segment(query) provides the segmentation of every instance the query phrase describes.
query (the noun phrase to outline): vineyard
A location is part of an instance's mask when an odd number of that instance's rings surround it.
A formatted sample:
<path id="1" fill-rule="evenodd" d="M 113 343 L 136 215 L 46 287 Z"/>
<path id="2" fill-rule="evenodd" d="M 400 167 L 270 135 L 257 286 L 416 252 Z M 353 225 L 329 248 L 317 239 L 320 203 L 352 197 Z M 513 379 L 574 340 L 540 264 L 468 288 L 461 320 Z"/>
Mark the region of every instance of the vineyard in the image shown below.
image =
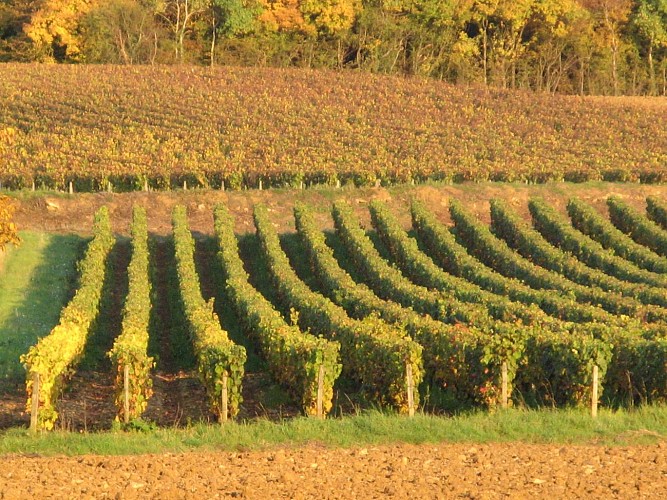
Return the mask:
<path id="1" fill-rule="evenodd" d="M 665 250 L 667 204 L 657 195 L 630 204 L 625 196 L 606 196 L 594 203 L 574 196 L 556 203 L 532 195 L 525 205 L 501 197 L 488 199 L 482 215 L 466 199 L 445 198 L 438 208 L 414 191 L 405 204 L 375 198 L 362 209 L 347 196 L 337 196 L 333 203 L 321 204 L 298 200 L 282 207 L 292 212 L 288 232 L 279 230 L 275 207 L 257 199 L 251 211 L 254 229 L 239 234 L 239 212 L 229 204 L 173 206 L 168 235 L 150 233 L 151 207 L 133 207 L 127 237 L 113 234 L 111 211 L 106 205 L 96 211 L 92 238 L 84 242 L 73 291 L 56 324 L 20 357 L 26 373 L 24 388 L 13 391 L 34 428 L 57 429 L 94 384 L 99 411 L 91 406 L 89 425 L 106 428 L 113 422 L 166 421 L 155 417 L 180 393 L 181 412 L 217 421 L 252 416 L 261 387 L 273 386 L 282 399 L 281 412 L 322 417 L 376 407 L 412 416 L 418 411 L 440 413 L 469 408 L 492 409 L 504 406 L 590 407 L 594 401 L 611 408 L 667 401 L 667 260 Z M 202 212 L 213 221 L 212 232 L 193 231 L 191 222 Z M 98 357 L 97 372 L 89 371 L 90 359 Z M 106 325 L 105 340 L 100 341 L 100 324 Z"/>
<path id="2" fill-rule="evenodd" d="M 599 180 L 656 183 L 667 181 L 667 129 L 664 125 L 667 105 L 664 99 L 581 98 L 456 86 L 426 80 L 382 77 L 353 72 L 312 72 L 295 70 L 173 67 L 47 66 L 8 64 L 0 66 L 0 182 L 2 187 L 81 191 L 141 191 L 199 187 L 233 190 L 245 188 L 329 186 L 347 185 L 366 186 L 418 183 L 431 180 L 453 183 L 468 181 L 519 181 L 528 183 Z"/>

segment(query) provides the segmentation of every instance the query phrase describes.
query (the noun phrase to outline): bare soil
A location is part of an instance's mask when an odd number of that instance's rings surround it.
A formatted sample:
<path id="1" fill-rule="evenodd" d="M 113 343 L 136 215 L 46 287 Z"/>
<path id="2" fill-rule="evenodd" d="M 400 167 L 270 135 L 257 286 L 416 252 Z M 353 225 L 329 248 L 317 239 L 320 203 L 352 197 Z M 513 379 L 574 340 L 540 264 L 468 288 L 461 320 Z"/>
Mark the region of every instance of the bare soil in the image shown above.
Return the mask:
<path id="1" fill-rule="evenodd" d="M 187 498 L 466 498 L 484 499 L 507 498 L 667 498 L 667 449 L 664 444 L 644 447 L 555 446 L 512 443 L 484 445 L 401 445 L 348 449 L 329 449 L 315 445 L 294 449 L 285 448 L 254 452 L 217 452 L 150 455 L 127 457 L 92 456 L 68 457 L 9 456 L 3 458 L 3 469 L 0 473 L 0 498 L 145 498 L 174 499 Z"/>
<path id="2" fill-rule="evenodd" d="M 387 188 L 335 189 L 219 191 L 207 190 L 175 191 L 171 192 L 87 193 L 71 195 L 25 197 L 17 200 L 15 219 L 19 228 L 63 232 L 90 233 L 94 212 L 104 204 L 109 208 L 114 230 L 121 234 L 128 234 L 133 204 L 144 206 L 148 212 L 149 232 L 162 235 L 171 231 L 171 212 L 176 203 L 187 206 L 191 230 L 207 234 L 213 233 L 213 207 L 218 203 L 226 203 L 236 220 L 237 233 L 254 232 L 252 210 L 255 203 L 265 203 L 279 231 L 292 231 L 294 227 L 292 209 L 296 200 L 310 204 L 318 210 L 318 219 L 324 229 L 333 225 L 328 210 L 333 199 L 345 199 L 358 209 L 359 215 L 366 224 L 369 220 L 367 205 L 371 199 L 385 200 L 406 225 L 409 225 L 409 202 L 412 197 L 422 200 L 444 221 L 449 222 L 447 205 L 450 198 L 459 199 L 482 220 L 489 222 L 489 199 L 495 197 L 504 198 L 523 215 L 528 216 L 527 201 L 531 196 L 541 196 L 563 211 L 569 197 L 578 196 L 606 214 L 606 198 L 613 194 L 621 196 L 630 204 L 643 211 L 647 195 L 667 197 L 667 185 L 611 184 L 600 183 L 588 184 L 557 183 L 537 185 L 485 183 L 479 184 L 406 186 Z"/>

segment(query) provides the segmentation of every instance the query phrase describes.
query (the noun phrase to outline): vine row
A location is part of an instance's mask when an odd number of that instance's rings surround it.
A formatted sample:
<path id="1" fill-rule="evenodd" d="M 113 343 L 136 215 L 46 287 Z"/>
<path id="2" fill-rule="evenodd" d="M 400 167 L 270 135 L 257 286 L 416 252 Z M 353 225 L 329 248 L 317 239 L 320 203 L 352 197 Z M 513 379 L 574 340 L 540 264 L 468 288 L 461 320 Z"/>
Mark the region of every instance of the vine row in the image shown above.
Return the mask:
<path id="1" fill-rule="evenodd" d="M 374 199 L 369 206 L 372 223 L 378 235 L 387 248 L 401 271 L 414 282 L 428 288 L 433 288 L 450 294 L 459 301 L 480 304 L 486 307 L 493 318 L 506 322 L 511 321 L 520 321 L 526 324 L 538 324 L 549 320 L 537 306 L 527 306 L 521 303 L 513 302 L 505 296 L 501 296 L 484 290 L 470 282 L 447 273 L 437 266 L 430 257 L 424 254 L 419 248 L 416 241 L 407 234 L 382 202 Z"/>
<path id="2" fill-rule="evenodd" d="M 457 242 L 453 234 L 449 232 L 421 202 L 414 200 L 411 206 L 412 224 L 418 238 L 440 265 L 449 272 L 462 277 L 484 288 L 499 294 L 503 294 L 524 303 L 537 305 L 548 314 L 562 320 L 580 323 L 594 321 L 603 322 L 612 320 L 613 316 L 603 309 L 586 304 L 581 304 L 563 296 L 546 290 L 531 288 L 518 279 L 508 277 L 494 270 L 467 252 L 466 248 Z M 504 243 L 498 240 L 493 241 L 493 235 L 484 233 L 480 226 L 479 231 L 481 239 L 489 245 L 496 243 L 498 257 L 506 257 L 509 261 L 511 256 L 502 250 Z"/>
<path id="3" fill-rule="evenodd" d="M 653 288 L 650 293 L 660 305 L 667 305 L 667 296 L 664 291 L 656 288 L 667 286 L 667 281 L 664 276 L 641 269 L 624 259 L 605 250 L 602 245 L 574 228 L 569 221 L 558 215 L 554 209 L 541 199 L 534 198 L 529 201 L 528 206 L 536 229 L 549 243 L 563 251 L 575 256 L 581 263 L 590 268 L 599 270 L 606 274 L 627 282 L 642 284 Z M 556 250 L 552 255 L 561 254 Z M 601 282 L 598 278 L 594 283 Z"/>
<path id="4" fill-rule="evenodd" d="M 497 405 L 501 391 L 499 366 L 494 367 L 490 365 L 491 358 L 490 345 L 476 328 L 460 324 L 450 325 L 435 320 L 429 316 L 419 314 L 410 308 L 405 308 L 395 302 L 382 299 L 364 284 L 358 283 L 339 265 L 331 249 L 326 243 L 324 235 L 317 226 L 310 210 L 305 205 L 297 204 L 294 210 L 296 226 L 313 269 L 325 293 L 353 317 L 362 318 L 375 314 L 388 323 L 403 327 L 423 348 L 423 356 L 426 378 L 432 383 L 436 383 L 461 404 L 483 404 L 489 406 Z"/>
<path id="5" fill-rule="evenodd" d="M 374 315 L 361 320 L 352 320 L 344 310 L 323 296 L 314 292 L 297 276 L 281 246 L 278 236 L 269 219 L 266 207 L 257 204 L 253 213 L 258 236 L 275 286 L 281 299 L 286 306 L 297 310 L 299 324 L 315 333 L 340 342 L 344 374 L 362 384 L 363 389 L 379 404 L 393 406 L 403 413 L 410 412 L 410 383 L 408 373 L 412 374 L 412 382 L 416 389 L 423 376 L 422 347 L 405 335 L 405 331 L 387 324 Z M 415 389 L 413 404 L 418 405 L 418 393 Z"/>
<path id="6" fill-rule="evenodd" d="M 154 366 L 154 360 L 147 354 L 149 338 L 149 325 L 151 309 L 151 288 L 149 276 L 149 255 L 146 210 L 135 205 L 131 224 L 132 246 L 132 256 L 128 268 L 128 291 L 124 306 L 121 333 L 115 340 L 112 348 L 108 354 L 114 364 L 116 374 L 115 378 L 116 396 L 115 401 L 119 418 L 125 417 L 125 370 L 128 369 L 127 405 L 128 419 L 139 419 L 145 410 L 152 393 L 152 381 L 149 373 Z"/>
<path id="7" fill-rule="evenodd" d="M 31 411 L 35 402 L 37 407 L 37 429 L 52 430 L 57 420 L 56 399 L 64 387 L 67 379 L 82 356 L 93 324 L 98 315 L 102 290 L 104 284 L 106 263 L 108 255 L 115 242 L 111 229 L 108 209 L 102 206 L 95 215 L 93 230 L 93 238 L 88 245 L 85 255 L 78 265 L 80 275 L 79 286 L 74 296 L 61 313 L 59 323 L 49 334 L 38 341 L 21 359 L 27 370 L 27 410 Z M 38 378 L 38 389 L 33 386 L 36 374 Z M 34 392 L 38 393 L 37 400 L 33 402 Z"/>
<path id="8" fill-rule="evenodd" d="M 571 198 L 568 203 L 567 209 L 573 226 L 602 245 L 605 249 L 609 249 L 619 256 L 632 262 L 640 268 L 657 273 L 667 273 L 667 259 L 659 256 L 645 247 L 637 243 L 617 228 L 607 219 L 600 214 L 591 206 L 576 198 Z"/>
<path id="9" fill-rule="evenodd" d="M 323 416 L 331 410 L 334 384 L 341 372 L 341 366 L 339 357 L 340 343 L 302 333 L 298 327 L 287 324 L 279 313 L 266 298 L 251 285 L 239 254 L 238 243 L 235 235 L 233 218 L 224 205 L 218 205 L 215 210 L 215 231 L 219 248 L 218 259 L 222 268 L 226 284 L 225 290 L 245 330 L 258 344 L 261 352 L 274 378 L 287 388 L 292 395 L 300 401 L 303 411 L 308 415 L 318 415 L 318 390 L 322 391 L 320 396 L 321 400 Z M 320 390 L 319 381 L 322 376 L 322 387 Z"/>
<path id="10" fill-rule="evenodd" d="M 488 318 L 484 321 L 468 322 L 465 326 L 477 328 L 482 334 L 482 344 L 487 354 L 486 360 L 494 370 L 498 370 L 504 362 L 508 366 L 508 383 L 519 388 L 521 393 L 543 400 L 548 399 L 555 404 L 581 404 L 589 396 L 590 372 L 586 368 L 596 364 L 605 372 L 611 352 L 607 345 L 602 339 L 592 335 L 588 327 L 554 320 L 534 325 L 523 324 L 519 321 L 504 322 Z M 374 275 L 377 284 L 381 283 L 380 278 L 384 278 L 387 291 L 395 282 L 397 287 L 400 279 L 406 281 L 399 272 L 384 261 L 360 227 L 358 221 L 348 205 L 340 203 L 334 203 L 334 214 L 335 225 L 344 242 L 348 239 L 348 252 L 364 264 L 364 271 Z M 557 382 L 568 389 L 557 393 L 548 390 Z M 396 281 L 389 281 L 388 276 L 392 276 Z"/>
<path id="11" fill-rule="evenodd" d="M 647 206 L 647 212 L 648 218 L 657 224 L 663 229 L 667 230 L 667 204 L 663 201 L 656 197 L 650 196 L 646 198 Z"/>
<path id="12" fill-rule="evenodd" d="M 637 243 L 644 245 L 663 257 L 667 256 L 667 231 L 651 220 L 647 217 L 637 212 L 617 197 L 612 196 L 607 199 L 607 203 L 611 220 L 615 226 L 625 233 L 630 235 Z M 653 213 L 658 213 L 654 209 Z"/>
<path id="13" fill-rule="evenodd" d="M 233 343 L 220 325 L 219 319 L 213 310 L 213 301 L 206 302 L 201 294 L 199 278 L 196 271 L 194 259 L 195 242 L 189 230 L 185 206 L 176 206 L 173 211 L 172 218 L 178 286 L 190 338 L 193 344 L 199 375 L 206 389 L 213 412 L 218 414 L 222 421 L 226 420 L 227 414 L 224 407 L 226 401 L 228 414 L 233 417 L 237 414 L 242 400 L 241 389 L 246 353 L 244 348 Z"/>
<path id="14" fill-rule="evenodd" d="M 605 274 L 598 270 L 592 269 L 549 244 L 540 234 L 525 223 L 500 200 L 491 200 L 491 211 L 492 227 L 495 233 L 520 254 L 554 274 L 539 273 L 549 280 L 551 287 L 558 286 L 561 290 L 574 293 L 577 299 L 596 304 L 615 314 L 632 316 L 642 320 L 653 321 L 665 319 L 665 309 L 650 306 L 653 302 L 662 303 L 664 299 L 664 293 L 644 285 L 631 284 Z M 641 300 L 649 305 L 643 305 L 637 301 Z"/>

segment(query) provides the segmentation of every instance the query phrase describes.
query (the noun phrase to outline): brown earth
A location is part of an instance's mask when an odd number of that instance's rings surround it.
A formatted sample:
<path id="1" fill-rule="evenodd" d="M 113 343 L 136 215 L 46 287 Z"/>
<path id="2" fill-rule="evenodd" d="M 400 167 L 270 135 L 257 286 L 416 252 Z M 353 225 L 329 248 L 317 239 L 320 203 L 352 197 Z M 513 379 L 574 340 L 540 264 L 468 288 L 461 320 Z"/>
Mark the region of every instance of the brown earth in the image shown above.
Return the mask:
<path id="1" fill-rule="evenodd" d="M 69 457 L 7 456 L 3 458 L 0 476 L 0 498 L 155 498 L 163 499 L 192 498 L 409 498 L 471 498 L 484 499 L 507 498 L 667 498 L 667 444 L 638 447 L 559 446 L 512 443 L 483 445 L 462 444 L 432 445 L 401 445 L 348 449 L 330 449 L 315 445 L 295 449 L 285 448 L 254 452 L 216 452 L 150 455 L 127 457 L 93 456 Z"/>
<path id="2" fill-rule="evenodd" d="M 175 204 L 184 204 L 188 209 L 189 221 L 193 231 L 209 234 L 213 232 L 213 206 L 224 201 L 236 218 L 238 233 L 253 232 L 252 209 L 255 204 L 261 202 L 267 205 L 274 221 L 280 231 L 294 230 L 292 208 L 296 199 L 316 207 L 323 228 L 330 228 L 332 224 L 328 210 L 332 201 L 343 198 L 354 205 L 365 223 L 370 220 L 366 206 L 371 199 L 385 200 L 405 224 L 409 225 L 409 200 L 414 197 L 423 201 L 444 221 L 449 221 L 447 206 L 449 198 L 459 199 L 484 221 L 489 222 L 489 198 L 502 197 L 528 218 L 527 201 L 530 196 L 541 196 L 563 211 L 569 196 L 576 196 L 594 205 L 598 209 L 606 213 L 605 198 L 612 194 L 621 196 L 630 204 L 643 211 L 647 195 L 667 197 L 667 185 L 611 184 L 600 183 L 588 184 L 555 183 L 536 185 L 485 183 L 435 186 L 428 185 L 350 189 L 345 187 L 341 189 L 271 190 L 226 191 L 202 190 L 163 192 L 103 193 L 86 193 L 71 195 L 26 196 L 17 200 L 15 219 L 19 228 L 63 232 L 90 232 L 94 213 L 102 205 L 108 206 L 115 232 L 127 235 L 133 204 L 144 206 L 148 212 L 149 231 L 158 234 L 168 234 L 171 229 L 171 210 Z"/>

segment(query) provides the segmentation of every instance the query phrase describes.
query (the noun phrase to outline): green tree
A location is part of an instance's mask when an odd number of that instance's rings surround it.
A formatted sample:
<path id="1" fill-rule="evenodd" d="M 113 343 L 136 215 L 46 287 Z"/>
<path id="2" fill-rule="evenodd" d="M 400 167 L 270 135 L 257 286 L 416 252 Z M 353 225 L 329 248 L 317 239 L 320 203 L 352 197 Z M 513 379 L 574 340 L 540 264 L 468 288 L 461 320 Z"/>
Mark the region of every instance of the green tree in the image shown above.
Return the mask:
<path id="1" fill-rule="evenodd" d="M 637 8 L 632 18 L 632 22 L 638 33 L 641 40 L 646 45 L 646 51 L 649 68 L 649 90 L 651 94 L 656 94 L 656 88 L 654 54 L 657 49 L 667 47 L 667 0 L 639 0 Z M 663 94 L 665 93 L 664 76 L 663 78 Z"/>
<path id="2" fill-rule="evenodd" d="M 215 51 L 218 37 L 229 38 L 243 36 L 253 33 L 257 29 L 259 22 L 258 18 L 263 11 L 261 4 L 256 0 L 211 0 L 209 13 L 210 31 L 210 64 L 213 65 L 215 61 Z"/>
<path id="3" fill-rule="evenodd" d="M 442 78 L 457 79 L 463 75 L 470 76 L 474 73 L 470 70 L 477 52 L 475 41 L 465 34 L 465 26 L 470 21 L 472 0 L 412 0 L 408 5 L 408 13 L 413 25 L 413 34 L 410 38 L 410 64 L 412 73 Z"/>
<path id="4" fill-rule="evenodd" d="M 208 12 L 211 7 L 211 0 L 157 0 L 155 5 L 157 14 L 163 21 L 173 35 L 174 45 L 174 53 L 176 61 L 181 62 L 185 62 L 185 41 L 187 36 L 194 32 L 195 23 Z"/>
<path id="5" fill-rule="evenodd" d="M 612 90 L 614 95 L 620 94 L 620 87 L 619 66 L 621 51 L 624 41 L 622 35 L 623 30 L 629 20 L 633 4 L 633 0 L 583 0 L 582 5 L 590 10 L 597 22 L 596 33 L 602 47 L 609 50 L 611 62 L 611 70 Z"/>
<path id="6" fill-rule="evenodd" d="M 528 45 L 530 71 L 534 74 L 532 81 L 533 88 L 554 93 L 565 86 L 569 92 L 576 92 L 578 83 L 577 76 L 582 76 L 583 60 L 590 56 L 590 51 L 584 51 L 586 40 L 591 38 L 592 29 L 589 13 L 574 0 L 541 0 L 536 3 L 532 18 L 528 28 L 531 32 L 528 40 L 523 42 Z M 573 75 L 574 79 L 568 82 L 568 75 Z"/>
<path id="7" fill-rule="evenodd" d="M 87 62 L 123 64 L 143 64 L 156 62 L 164 35 L 155 22 L 155 16 L 154 5 L 145 1 L 129 0 L 108 0 L 89 12 L 81 22 L 81 31 L 83 38 L 83 54 Z"/>

